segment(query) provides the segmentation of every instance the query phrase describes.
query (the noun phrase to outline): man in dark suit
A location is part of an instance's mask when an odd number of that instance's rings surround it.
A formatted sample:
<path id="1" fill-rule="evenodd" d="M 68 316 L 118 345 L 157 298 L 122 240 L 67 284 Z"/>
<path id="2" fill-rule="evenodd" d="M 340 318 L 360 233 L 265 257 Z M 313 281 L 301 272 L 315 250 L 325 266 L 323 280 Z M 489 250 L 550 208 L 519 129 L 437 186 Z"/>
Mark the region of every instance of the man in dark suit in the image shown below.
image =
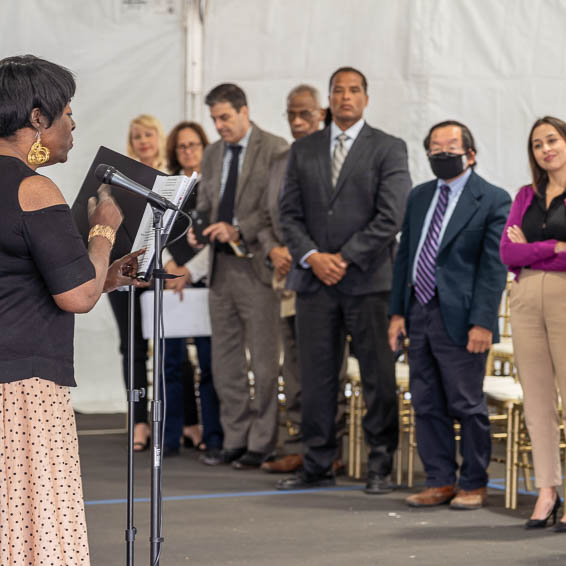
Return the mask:
<path id="1" fill-rule="evenodd" d="M 387 346 L 387 308 L 390 295 L 395 237 L 401 226 L 407 195 L 411 185 L 404 142 L 366 124 L 362 114 L 368 102 L 367 81 L 362 72 L 350 67 L 342 67 L 331 76 L 329 102 L 333 121 L 327 129 L 297 141 L 291 148 L 286 182 L 281 201 L 281 226 L 295 265 L 288 278 L 288 287 L 297 291 L 297 339 L 302 388 L 302 422 L 305 451 L 303 471 L 277 484 L 280 489 L 296 489 L 335 484 L 331 467 L 336 451 L 335 420 L 339 372 L 343 357 L 345 334 L 351 334 L 353 353 L 359 360 L 367 410 L 363 423 L 366 440 L 370 448 L 367 493 L 383 493 L 391 490 L 390 474 L 398 437 L 398 422 L 393 355 Z"/>
<path id="2" fill-rule="evenodd" d="M 510 205 L 510 198 L 507 192 L 488 183 L 473 171 L 476 155 L 474 140 L 468 128 L 459 122 L 445 121 L 432 127 L 424 143 L 436 179 L 419 186 L 411 192 L 403 225 L 401 241 L 396 260 L 390 310 L 391 318 L 389 331 L 390 345 L 393 350 L 399 338 L 408 331 L 411 397 L 416 416 L 417 446 L 425 468 L 427 489 L 406 499 L 410 506 L 432 506 L 447 503 L 458 509 L 475 509 L 485 505 L 491 444 L 488 413 L 482 389 L 487 352 L 492 342 L 498 340 L 498 306 L 506 280 L 506 270 L 499 258 L 499 243 Z M 461 424 L 461 464 L 458 491 L 456 487 L 455 419 Z"/>
<path id="3" fill-rule="evenodd" d="M 278 301 L 271 287 L 271 272 L 266 265 L 258 238 L 263 222 L 261 205 L 271 166 L 278 155 L 288 148 L 286 141 L 262 130 L 250 120 L 245 93 L 235 84 L 221 84 L 209 92 L 205 100 L 216 128 L 222 139 L 208 146 L 203 155 L 197 210 L 208 215 L 211 223 L 202 233 L 210 238 L 209 275 L 209 298 L 212 334 L 212 365 L 215 386 L 219 397 L 221 422 L 224 433 L 224 449 L 207 454 L 202 459 L 205 464 L 231 463 L 235 469 L 258 468 L 275 447 L 278 408 L 277 397 L 277 381 L 279 362 Z M 254 400 L 250 400 L 246 348 L 249 349 L 254 377 Z M 244 248 L 250 253 L 241 258 L 234 252 Z"/>

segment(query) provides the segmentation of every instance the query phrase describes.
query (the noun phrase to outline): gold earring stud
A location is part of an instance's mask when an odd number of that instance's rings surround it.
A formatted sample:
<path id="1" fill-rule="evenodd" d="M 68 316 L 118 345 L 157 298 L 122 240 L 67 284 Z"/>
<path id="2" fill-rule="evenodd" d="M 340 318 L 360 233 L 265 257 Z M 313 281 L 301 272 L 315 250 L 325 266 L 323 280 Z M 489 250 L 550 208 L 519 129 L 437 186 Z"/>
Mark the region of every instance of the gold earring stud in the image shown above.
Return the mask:
<path id="1" fill-rule="evenodd" d="M 27 158 L 29 165 L 42 165 L 46 163 L 49 159 L 50 153 L 49 149 L 41 144 L 41 136 L 38 130 L 36 136 L 36 141 L 32 145 L 28 154 Z"/>

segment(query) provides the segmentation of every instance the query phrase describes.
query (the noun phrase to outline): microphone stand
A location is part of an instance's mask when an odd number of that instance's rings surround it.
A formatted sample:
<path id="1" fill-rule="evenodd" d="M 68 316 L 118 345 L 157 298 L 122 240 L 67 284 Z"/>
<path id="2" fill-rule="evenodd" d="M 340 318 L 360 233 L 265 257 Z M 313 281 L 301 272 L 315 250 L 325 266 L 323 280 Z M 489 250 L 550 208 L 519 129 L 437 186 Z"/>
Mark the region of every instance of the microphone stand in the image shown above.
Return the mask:
<path id="1" fill-rule="evenodd" d="M 127 381 L 128 423 L 128 444 L 127 467 L 127 527 L 125 532 L 126 548 L 126 562 L 127 566 L 134 566 L 134 549 L 135 537 L 137 530 L 134 524 L 134 461 L 133 440 L 134 436 L 133 432 L 135 424 L 134 421 L 134 404 L 145 398 L 145 389 L 134 389 L 134 324 L 135 302 L 135 287 L 131 284 L 128 289 L 128 355 L 127 366 L 128 370 Z"/>
<path id="2" fill-rule="evenodd" d="M 164 211 L 151 203 L 153 211 L 153 221 L 155 244 L 155 249 L 153 270 L 154 286 L 153 374 L 153 398 L 151 402 L 151 417 L 152 423 L 151 446 L 151 516 L 150 549 L 151 566 L 159 566 L 162 544 L 164 540 L 162 536 L 162 446 L 164 415 L 161 385 L 162 371 L 162 306 L 163 281 L 166 276 L 162 266 L 161 247 Z"/>

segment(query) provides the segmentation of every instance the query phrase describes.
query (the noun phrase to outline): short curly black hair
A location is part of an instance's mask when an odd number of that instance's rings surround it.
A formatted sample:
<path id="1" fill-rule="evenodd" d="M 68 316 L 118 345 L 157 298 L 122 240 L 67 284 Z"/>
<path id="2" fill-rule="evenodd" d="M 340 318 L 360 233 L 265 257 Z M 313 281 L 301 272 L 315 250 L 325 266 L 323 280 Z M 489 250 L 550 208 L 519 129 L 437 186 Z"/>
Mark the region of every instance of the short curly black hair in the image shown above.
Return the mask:
<path id="1" fill-rule="evenodd" d="M 68 69 L 46 60 L 32 55 L 24 55 L 5 58 L 0 61 L 0 138 L 9 137 L 22 128 L 31 127 L 30 118 L 33 109 L 38 108 L 46 119 L 49 127 L 55 119 L 63 113 L 65 107 L 75 94 L 76 84 L 73 75 Z"/>

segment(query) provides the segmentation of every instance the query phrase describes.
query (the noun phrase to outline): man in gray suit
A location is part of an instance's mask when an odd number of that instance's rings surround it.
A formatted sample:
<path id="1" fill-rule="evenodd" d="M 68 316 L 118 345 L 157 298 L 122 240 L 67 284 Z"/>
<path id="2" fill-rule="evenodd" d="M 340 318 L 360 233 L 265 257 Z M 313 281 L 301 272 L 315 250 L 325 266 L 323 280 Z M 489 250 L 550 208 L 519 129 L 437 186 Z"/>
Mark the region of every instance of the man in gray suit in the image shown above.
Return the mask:
<path id="1" fill-rule="evenodd" d="M 222 139 L 208 146 L 204 152 L 201 171 L 202 177 L 196 209 L 208 215 L 211 223 L 203 233 L 210 239 L 209 284 L 210 290 L 209 299 L 212 333 L 212 362 L 215 385 L 219 397 L 222 428 L 225 432 L 223 450 L 206 454 L 201 460 L 206 464 L 232 463 L 235 469 L 257 468 L 274 449 L 277 426 L 277 381 L 279 358 L 278 319 L 278 300 L 271 287 L 271 273 L 265 262 L 257 236 L 263 225 L 261 204 L 271 166 L 276 157 L 289 147 L 285 140 L 263 131 L 250 120 L 245 93 L 235 84 L 221 84 L 210 91 L 205 100 L 216 128 Z M 254 377 L 254 400 L 250 400 L 246 348 L 249 349 Z M 242 258 L 234 253 L 234 243 L 250 252 Z"/>
<path id="2" fill-rule="evenodd" d="M 295 324 L 295 293 L 284 288 L 286 278 L 291 268 L 291 256 L 284 240 L 279 219 L 279 203 L 288 161 L 288 151 L 275 160 L 270 175 L 268 187 L 264 197 L 264 208 L 265 224 L 257 236 L 263 246 L 264 254 L 273 265 L 273 286 L 281 299 L 280 325 L 284 359 L 282 370 L 285 389 L 286 426 L 284 430 L 280 430 L 279 444 L 282 454 L 280 458 L 262 463 L 262 470 L 271 473 L 287 473 L 295 471 L 302 466 L 301 401 L 301 391 L 296 351 Z M 310 85 L 301 84 L 291 90 L 287 98 L 287 117 L 293 138 L 297 140 L 318 131 L 325 115 L 325 111 L 321 107 L 319 91 Z"/>
<path id="3" fill-rule="evenodd" d="M 370 449 L 366 492 L 376 494 L 391 491 L 390 474 L 398 437 L 398 421 L 393 353 L 388 347 L 388 308 L 396 234 L 400 229 L 411 182 L 408 170 L 406 146 L 404 142 L 366 124 L 362 114 L 368 102 L 367 81 L 362 72 L 350 67 L 342 67 L 331 76 L 329 102 L 333 120 L 328 128 L 296 142 L 291 148 L 286 181 L 281 200 L 281 225 L 295 265 L 288 278 L 288 287 L 297 291 L 297 342 L 302 385 L 302 417 L 303 439 L 307 448 L 304 458 L 304 469 L 292 477 L 278 482 L 278 489 L 297 489 L 335 484 L 331 467 L 336 451 L 335 419 L 339 371 L 342 360 L 345 334 L 350 334 L 353 353 L 358 359 L 367 411 L 363 423 L 366 441 Z"/>

